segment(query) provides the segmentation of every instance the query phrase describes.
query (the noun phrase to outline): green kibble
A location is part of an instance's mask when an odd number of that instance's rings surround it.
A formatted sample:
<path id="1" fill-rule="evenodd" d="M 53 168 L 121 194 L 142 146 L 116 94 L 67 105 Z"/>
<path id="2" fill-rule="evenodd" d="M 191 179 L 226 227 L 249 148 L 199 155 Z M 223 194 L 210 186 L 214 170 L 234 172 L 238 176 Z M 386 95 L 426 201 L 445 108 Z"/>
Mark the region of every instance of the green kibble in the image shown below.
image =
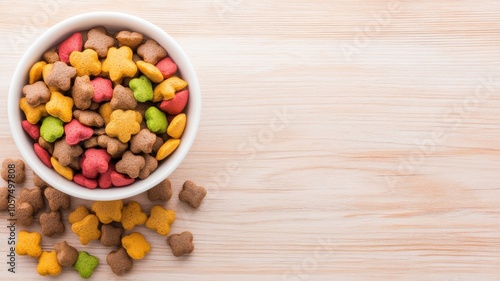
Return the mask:
<path id="1" fill-rule="evenodd" d="M 95 268 L 97 267 L 99 263 L 99 259 L 97 257 L 90 255 L 86 252 L 84 251 L 80 251 L 77 260 L 73 266 L 79 273 L 81 277 L 86 279 L 91 277 L 93 273 Z"/>
<path id="2" fill-rule="evenodd" d="M 162 133 L 166 132 L 168 123 L 167 120 L 165 113 L 153 106 L 151 106 L 146 110 L 145 115 L 146 123 L 148 128 L 151 132 L 158 133 Z"/>
<path id="3" fill-rule="evenodd" d="M 138 78 L 135 78 L 130 81 L 129 84 L 130 89 L 132 89 L 135 99 L 140 102 L 144 102 L 153 100 L 153 90 L 151 81 L 146 77 L 146 76 L 142 75 Z"/>
<path id="4" fill-rule="evenodd" d="M 51 143 L 55 142 L 57 139 L 61 137 L 64 133 L 63 121 L 58 118 L 51 116 L 47 116 L 49 117 L 44 118 L 41 125 L 40 130 L 40 134 L 43 139 L 48 142 Z"/>

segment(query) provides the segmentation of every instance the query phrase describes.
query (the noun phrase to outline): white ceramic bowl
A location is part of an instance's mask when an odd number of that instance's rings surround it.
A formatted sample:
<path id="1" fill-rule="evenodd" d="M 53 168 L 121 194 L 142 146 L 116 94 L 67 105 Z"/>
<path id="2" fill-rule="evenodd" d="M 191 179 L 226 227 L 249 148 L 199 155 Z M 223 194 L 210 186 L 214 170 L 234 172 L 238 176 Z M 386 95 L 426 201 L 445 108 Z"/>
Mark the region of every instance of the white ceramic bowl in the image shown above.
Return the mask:
<path id="1" fill-rule="evenodd" d="M 65 193 L 79 198 L 91 200 L 113 200 L 127 198 L 148 190 L 169 176 L 179 165 L 183 161 L 194 141 L 200 121 L 201 109 L 201 96 L 197 77 L 189 59 L 178 44 L 163 30 L 157 26 L 145 20 L 132 15 L 114 12 L 94 12 L 71 17 L 53 26 L 40 36 L 27 50 L 17 66 L 11 82 L 8 100 L 8 114 L 11 131 L 15 142 L 25 161 L 32 169 L 36 173 L 50 185 Z M 168 54 L 177 64 L 181 77 L 188 82 L 190 97 L 185 111 L 187 115 L 187 124 L 179 146 L 169 157 L 160 162 L 158 168 L 146 179 L 137 181 L 129 186 L 104 189 L 88 189 L 64 178 L 41 162 L 34 152 L 33 147 L 33 141 L 24 131 L 21 126 L 21 121 L 25 118 L 23 113 L 19 108 L 19 101 L 22 96 L 22 87 L 28 83 L 28 73 L 32 65 L 42 59 L 42 54 L 50 48 L 55 46 L 75 32 L 87 30 L 96 26 L 104 26 L 110 31 L 128 30 L 142 33 L 145 37 L 154 39 L 167 50 Z"/>

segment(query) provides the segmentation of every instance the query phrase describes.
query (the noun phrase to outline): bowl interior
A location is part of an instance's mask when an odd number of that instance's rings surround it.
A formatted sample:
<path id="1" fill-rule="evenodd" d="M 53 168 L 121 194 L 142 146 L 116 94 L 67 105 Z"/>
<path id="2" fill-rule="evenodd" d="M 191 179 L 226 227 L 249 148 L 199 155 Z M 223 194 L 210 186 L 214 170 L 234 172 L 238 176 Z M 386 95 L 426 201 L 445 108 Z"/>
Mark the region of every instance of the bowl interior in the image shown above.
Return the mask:
<path id="1" fill-rule="evenodd" d="M 165 31 L 153 24 L 143 19 L 127 14 L 112 12 L 94 12 L 80 15 L 67 19 L 55 25 L 44 33 L 29 47 L 17 66 L 10 85 L 8 105 L 8 111 L 10 127 L 16 144 L 25 162 L 43 179 L 50 185 L 72 196 L 90 200 L 113 200 L 127 198 L 143 192 L 154 186 L 170 175 L 178 166 L 186 156 L 195 138 L 199 124 L 201 112 L 201 99 L 198 81 L 193 68 L 187 56 L 180 47 Z M 20 124 L 24 118 L 24 114 L 19 108 L 19 101 L 22 96 L 22 87 L 28 83 L 28 72 L 32 65 L 41 59 L 44 52 L 50 48 L 55 46 L 75 32 L 91 29 L 96 26 L 104 26 L 111 32 L 122 30 L 135 31 L 141 33 L 147 38 L 152 38 L 167 50 L 169 56 L 177 63 L 181 78 L 187 81 L 190 94 L 187 106 L 185 110 L 187 117 L 187 123 L 179 147 L 166 159 L 161 162 L 156 170 L 147 179 L 139 180 L 128 186 L 105 189 L 88 189 L 65 179 L 53 170 L 45 166 L 33 152 L 33 140 L 25 133 Z"/>

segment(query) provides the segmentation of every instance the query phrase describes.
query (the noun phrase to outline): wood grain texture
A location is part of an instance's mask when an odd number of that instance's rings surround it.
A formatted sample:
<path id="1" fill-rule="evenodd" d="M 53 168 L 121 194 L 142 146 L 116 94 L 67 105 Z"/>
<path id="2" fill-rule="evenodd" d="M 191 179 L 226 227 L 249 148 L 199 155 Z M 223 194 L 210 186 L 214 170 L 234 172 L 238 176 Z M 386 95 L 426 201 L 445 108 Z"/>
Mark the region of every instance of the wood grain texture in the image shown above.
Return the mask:
<path id="1" fill-rule="evenodd" d="M 135 263 L 134 270 L 121 280 L 500 280 L 500 266 L 499 141 L 500 137 L 500 2 L 496 1 L 271 1 L 221 0 L 199 1 L 124 1 L 92 0 L 81 2 L 62 0 L 52 6 L 39 1 L 14 1 L 0 3 L 1 64 L 0 69 L 0 154 L 2 158 L 19 157 L 8 127 L 6 104 L 9 82 L 22 53 L 36 37 L 53 24 L 73 15 L 88 11 L 111 10 L 132 13 L 159 25 L 176 39 L 192 59 L 203 93 L 203 112 L 198 137 L 187 158 L 171 177 L 176 196 L 183 181 L 189 179 L 206 186 L 209 192 L 200 210 L 194 211 L 174 199 L 165 205 L 178 213 L 172 232 L 190 230 L 195 236 L 196 251 L 186 259 L 173 257 L 164 239 L 143 229 L 154 248 L 145 259 Z M 35 270 L 36 261 L 26 257 L 17 257 L 16 274 L 7 273 L 7 216 L 4 212 L 0 216 L 0 280 L 40 280 Z M 49 250 L 62 239 L 101 258 L 93 280 L 116 280 L 104 260 L 110 250 L 95 242 L 82 247 L 69 229 L 63 237 L 43 238 L 43 248 Z M 66 268 L 58 280 L 75 278 L 76 272 Z M 151 205 L 144 194 L 133 198 L 149 209 Z M 73 199 L 74 206 L 91 202 Z M 36 223 L 30 230 L 40 229 Z"/>

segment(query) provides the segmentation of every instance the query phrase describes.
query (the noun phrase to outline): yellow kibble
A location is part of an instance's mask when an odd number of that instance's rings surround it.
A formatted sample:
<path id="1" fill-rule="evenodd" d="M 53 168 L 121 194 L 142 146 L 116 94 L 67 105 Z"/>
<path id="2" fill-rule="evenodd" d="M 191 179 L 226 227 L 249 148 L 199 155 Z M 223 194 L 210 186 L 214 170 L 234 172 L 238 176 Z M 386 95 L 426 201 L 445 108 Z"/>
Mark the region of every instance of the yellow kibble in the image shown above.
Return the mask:
<path id="1" fill-rule="evenodd" d="M 177 148 L 180 143 L 180 139 L 169 139 L 162 145 L 158 151 L 157 156 L 156 154 L 156 159 L 159 161 L 164 159 L 168 156 Z"/>
<path id="2" fill-rule="evenodd" d="M 110 102 L 109 102 L 102 104 L 99 108 L 99 114 L 103 117 L 105 124 L 108 124 L 110 121 L 110 117 L 113 110 L 111 108 Z"/>
<path id="3" fill-rule="evenodd" d="M 43 70 L 44 68 L 47 64 L 45 61 L 39 61 L 32 66 L 29 72 L 29 84 L 33 84 L 38 81 L 42 79 Z"/>
<path id="4" fill-rule="evenodd" d="M 140 71 L 153 82 L 155 83 L 159 83 L 163 81 L 164 80 L 163 76 L 161 72 L 155 65 L 142 61 L 137 61 L 136 64 L 139 70 Z"/>
<path id="5" fill-rule="evenodd" d="M 170 123 L 167 129 L 167 134 L 171 136 L 173 138 L 177 139 L 181 137 L 185 128 L 186 123 L 187 119 L 186 114 L 182 113 L 174 117 Z"/>
<path id="6" fill-rule="evenodd" d="M 187 86 L 188 84 L 187 82 L 179 78 L 179 77 L 174 76 L 165 80 L 154 88 L 153 95 L 153 102 L 159 102 L 159 101 L 172 99 L 175 95 L 175 92 L 181 90 Z"/>
<path id="7" fill-rule="evenodd" d="M 45 104 L 38 105 L 37 107 L 33 107 L 28 104 L 26 100 L 26 98 L 21 98 L 19 104 L 20 108 L 25 114 L 27 121 L 32 124 L 37 124 L 43 116 L 44 117 L 48 115 L 45 105 Z"/>
<path id="8" fill-rule="evenodd" d="M 71 181 L 72 180 L 73 180 L 74 171 L 69 167 L 67 167 L 60 165 L 58 161 L 53 157 L 51 157 L 51 163 L 55 171 L 65 178 Z"/>

